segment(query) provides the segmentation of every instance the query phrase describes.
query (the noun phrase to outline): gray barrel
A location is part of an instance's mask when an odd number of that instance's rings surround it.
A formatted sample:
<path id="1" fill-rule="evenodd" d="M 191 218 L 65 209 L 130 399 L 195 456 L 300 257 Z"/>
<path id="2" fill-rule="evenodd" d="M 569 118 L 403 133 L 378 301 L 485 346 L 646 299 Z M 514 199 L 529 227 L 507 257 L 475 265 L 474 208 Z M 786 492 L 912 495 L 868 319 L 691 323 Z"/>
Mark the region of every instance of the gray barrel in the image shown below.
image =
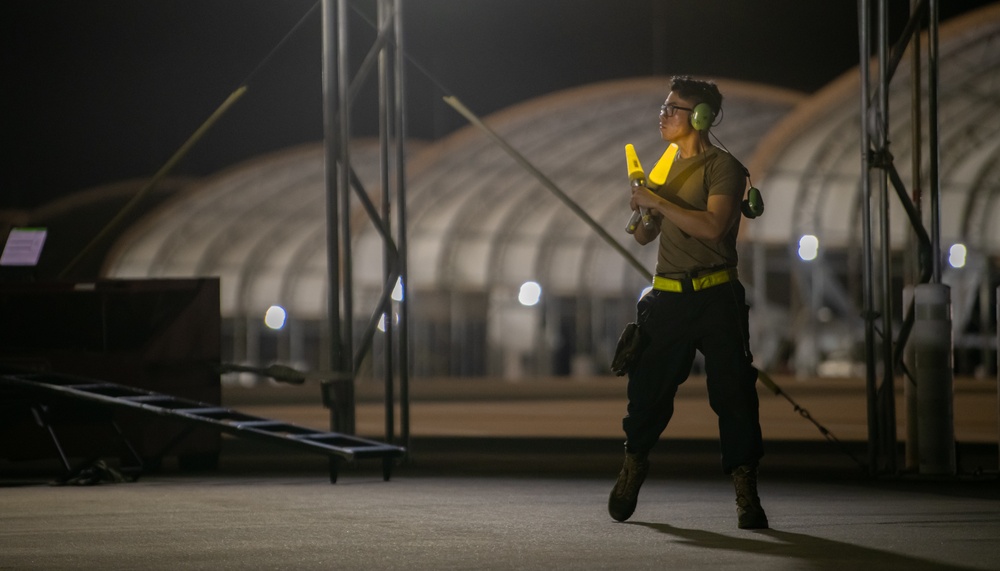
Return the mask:
<path id="1" fill-rule="evenodd" d="M 942 284 L 921 284 L 916 286 L 914 294 L 915 316 L 913 335 L 917 397 L 919 460 L 920 473 L 931 475 L 953 475 L 957 472 L 956 463 L 954 427 L 953 366 L 953 339 L 950 294 L 950 288 Z"/>

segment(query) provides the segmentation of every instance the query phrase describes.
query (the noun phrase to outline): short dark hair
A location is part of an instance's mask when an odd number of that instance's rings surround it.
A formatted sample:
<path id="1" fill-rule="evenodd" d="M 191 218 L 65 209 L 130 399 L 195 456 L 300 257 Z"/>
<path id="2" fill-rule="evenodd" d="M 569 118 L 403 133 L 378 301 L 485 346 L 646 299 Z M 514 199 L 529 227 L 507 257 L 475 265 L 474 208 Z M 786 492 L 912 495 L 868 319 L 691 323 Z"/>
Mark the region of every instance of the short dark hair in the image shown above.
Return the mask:
<path id="1" fill-rule="evenodd" d="M 716 84 L 711 81 L 695 79 L 689 76 L 674 76 L 671 80 L 671 90 L 687 100 L 692 100 L 696 103 L 705 103 L 709 105 L 716 116 L 720 113 L 723 98 Z"/>

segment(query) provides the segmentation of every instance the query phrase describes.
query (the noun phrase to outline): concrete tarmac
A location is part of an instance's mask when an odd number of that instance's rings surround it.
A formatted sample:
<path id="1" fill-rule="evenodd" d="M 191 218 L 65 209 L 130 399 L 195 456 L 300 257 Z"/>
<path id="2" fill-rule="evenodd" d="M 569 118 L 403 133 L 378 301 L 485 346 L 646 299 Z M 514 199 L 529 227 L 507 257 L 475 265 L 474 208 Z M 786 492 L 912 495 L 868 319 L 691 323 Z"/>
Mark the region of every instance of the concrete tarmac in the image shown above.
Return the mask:
<path id="1" fill-rule="evenodd" d="M 383 481 L 378 461 L 363 461 L 342 470 L 337 484 L 329 484 L 326 458 L 268 444 L 225 437 L 218 470 L 183 473 L 168 459 L 161 468 L 130 483 L 54 487 L 44 466 L 0 462 L 0 569 L 616 569 L 842 570 L 847 569 L 1000 569 L 1000 489 L 996 441 L 964 439 L 959 445 L 960 471 L 955 477 L 930 477 L 909 473 L 871 476 L 855 459 L 865 459 L 866 442 L 851 437 L 832 445 L 794 410 L 784 412 L 803 426 L 802 437 L 770 437 L 761 470 L 760 493 L 772 527 L 766 531 L 737 530 L 732 483 L 718 468 L 718 443 L 704 429 L 678 425 L 651 454 L 652 467 L 633 518 L 621 524 L 607 516 L 606 501 L 621 462 L 621 436 L 614 432 L 569 436 L 551 428 L 545 410 L 583 433 L 585 424 L 617 424 L 623 404 L 613 393 L 622 387 L 601 384 L 580 388 L 540 385 L 523 389 L 483 384 L 478 393 L 444 385 L 417 388 L 409 459 L 394 469 L 390 482 Z M 306 424 L 323 420 L 323 407 L 277 390 L 245 394 L 228 390 L 229 404 L 250 413 L 283 410 L 287 420 Z M 859 404 L 854 390 L 785 387 L 822 422 L 843 399 Z M 467 415 L 464 429 L 426 428 L 415 413 L 424 407 L 455 406 Z M 512 434 L 484 434 L 482 428 L 498 421 L 506 405 L 541 417 L 533 430 L 529 414 L 508 419 Z M 360 393 L 358 425 L 378 424 L 366 407 L 378 407 L 376 400 Z M 613 419 L 595 418 L 608 401 Z M 973 399 L 995 407 L 995 388 L 992 401 L 982 395 Z M 693 387 L 686 406 L 699 407 Z M 576 409 L 566 402 L 590 403 Z"/>

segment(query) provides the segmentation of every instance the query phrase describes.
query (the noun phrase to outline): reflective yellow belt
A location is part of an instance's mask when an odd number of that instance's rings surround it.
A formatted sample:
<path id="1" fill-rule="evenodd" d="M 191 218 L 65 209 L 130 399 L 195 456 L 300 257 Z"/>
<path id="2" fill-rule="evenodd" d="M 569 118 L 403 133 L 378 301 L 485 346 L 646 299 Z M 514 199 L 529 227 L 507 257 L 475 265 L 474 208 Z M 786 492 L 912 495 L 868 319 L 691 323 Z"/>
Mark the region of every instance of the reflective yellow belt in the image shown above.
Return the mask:
<path id="1" fill-rule="evenodd" d="M 680 292 L 698 291 L 722 284 L 738 278 L 738 276 L 736 268 L 728 268 L 697 277 L 678 280 L 659 276 L 654 276 L 653 281 L 653 288 L 660 291 L 682 293 Z"/>

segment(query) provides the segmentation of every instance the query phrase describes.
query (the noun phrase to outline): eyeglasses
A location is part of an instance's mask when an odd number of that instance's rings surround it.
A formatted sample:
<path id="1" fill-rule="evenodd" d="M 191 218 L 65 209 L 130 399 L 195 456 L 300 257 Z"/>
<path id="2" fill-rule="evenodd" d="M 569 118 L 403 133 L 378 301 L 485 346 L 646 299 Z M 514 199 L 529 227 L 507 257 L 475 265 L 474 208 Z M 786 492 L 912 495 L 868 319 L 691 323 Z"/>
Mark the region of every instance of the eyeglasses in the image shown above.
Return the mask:
<path id="1" fill-rule="evenodd" d="M 693 112 L 693 108 L 689 108 L 676 105 L 671 103 L 669 104 L 661 105 L 660 110 L 660 114 L 666 117 L 673 117 L 678 110 Z"/>

